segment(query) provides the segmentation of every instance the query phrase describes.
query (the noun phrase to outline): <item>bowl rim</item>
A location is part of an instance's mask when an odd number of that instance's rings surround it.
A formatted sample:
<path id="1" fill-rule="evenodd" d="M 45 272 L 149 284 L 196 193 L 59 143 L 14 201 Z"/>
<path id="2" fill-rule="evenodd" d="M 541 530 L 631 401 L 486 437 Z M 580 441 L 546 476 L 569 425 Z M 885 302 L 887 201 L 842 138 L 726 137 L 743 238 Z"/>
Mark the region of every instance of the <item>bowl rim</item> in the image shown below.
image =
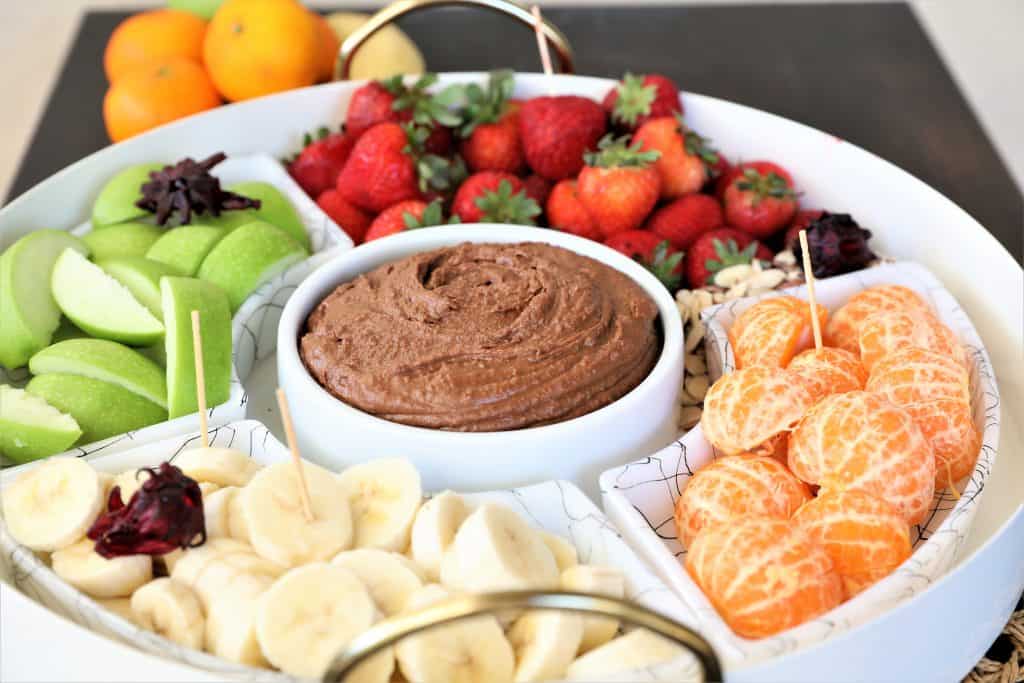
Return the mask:
<path id="1" fill-rule="evenodd" d="M 500 436 L 505 442 L 526 443 L 616 421 L 627 415 L 657 386 L 670 378 L 675 364 L 681 362 L 684 338 L 681 317 L 673 297 L 657 278 L 638 263 L 604 244 L 561 231 L 522 225 L 473 223 L 444 226 L 437 230 L 406 231 L 340 252 L 303 280 L 285 304 L 278 327 L 277 358 L 279 380 L 286 392 L 302 392 L 304 399 L 314 399 L 320 406 L 329 400 L 346 418 L 366 420 L 387 436 L 410 437 L 465 444 L 484 444 Z M 348 279 L 340 275 L 355 261 L 366 259 L 377 263 L 370 268 L 417 253 L 466 242 L 511 244 L 526 242 L 543 243 L 564 248 L 613 268 L 633 280 L 656 303 L 662 334 L 661 349 L 654 365 L 642 381 L 621 397 L 602 407 L 580 416 L 552 424 L 505 431 L 461 432 L 408 425 L 384 419 L 353 407 L 330 393 L 315 380 L 302 362 L 298 349 L 299 336 L 308 316 L 324 297 Z M 392 257 L 383 256 L 394 252 L 401 253 Z"/>

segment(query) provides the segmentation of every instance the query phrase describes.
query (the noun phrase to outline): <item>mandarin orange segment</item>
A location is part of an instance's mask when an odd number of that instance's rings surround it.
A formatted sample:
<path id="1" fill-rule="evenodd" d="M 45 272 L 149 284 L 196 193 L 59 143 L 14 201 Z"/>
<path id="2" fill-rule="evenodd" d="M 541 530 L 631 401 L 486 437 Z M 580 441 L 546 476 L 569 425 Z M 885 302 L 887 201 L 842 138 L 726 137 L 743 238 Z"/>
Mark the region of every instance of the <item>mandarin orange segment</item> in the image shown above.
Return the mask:
<path id="1" fill-rule="evenodd" d="M 762 300 L 741 313 L 728 330 L 728 338 L 733 349 L 737 368 L 761 365 L 776 367 L 785 367 L 794 354 L 813 343 L 810 331 L 810 306 L 807 302 L 792 296 L 780 296 Z M 820 306 L 816 308 L 822 327 L 827 319 L 827 310 Z"/>
<path id="2" fill-rule="evenodd" d="M 906 521 L 894 507 L 881 499 L 860 491 L 850 490 L 825 493 L 807 503 L 795 513 L 793 520 L 809 533 L 812 538 L 821 545 L 832 560 L 837 572 L 842 578 L 847 595 L 852 597 L 888 575 L 910 556 L 912 550 Z"/>
<path id="3" fill-rule="evenodd" d="M 730 524 L 708 526 L 696 537 L 687 554 L 686 569 L 731 629 L 744 638 L 760 638 L 775 634 L 819 616 L 840 604 L 844 598 L 842 582 L 824 548 L 813 540 L 807 532 L 789 520 L 753 516 L 733 520 Z"/>
<path id="4" fill-rule="evenodd" d="M 800 481 L 783 465 L 772 457 L 745 454 L 717 459 L 698 470 L 689 481 L 675 505 L 674 518 L 678 537 L 687 547 L 704 527 L 729 521 L 734 518 L 757 515 L 788 519 L 794 511 L 811 498 L 807 485 Z"/>
<path id="5" fill-rule="evenodd" d="M 788 464 L 794 474 L 807 483 L 820 485 L 820 492 L 857 489 L 879 497 L 893 505 L 909 524 L 918 524 L 927 515 L 934 492 L 936 460 L 931 446 L 909 413 L 880 394 L 857 391 L 828 396 L 808 411 L 790 435 L 788 447 Z"/>
<path id="6" fill-rule="evenodd" d="M 970 402 L 969 376 L 964 366 L 948 355 L 916 347 L 905 347 L 885 356 L 874 365 L 866 384 L 867 390 L 884 394 L 893 403 L 904 406 L 940 398 L 955 399 L 969 406 Z"/>
<path id="7" fill-rule="evenodd" d="M 834 312 L 824 329 L 824 340 L 826 345 L 841 348 L 859 355 L 859 338 L 860 326 L 864 319 L 873 313 L 881 311 L 908 310 L 915 310 L 923 312 L 930 312 L 928 304 L 917 294 L 908 288 L 898 285 L 881 285 L 866 289 L 852 296 L 846 304 Z"/>
<path id="8" fill-rule="evenodd" d="M 865 368 L 870 372 L 875 364 L 888 355 L 903 348 L 914 347 L 945 354 L 962 364 L 964 360 L 963 348 L 951 335 L 944 332 L 945 326 L 931 314 L 917 311 L 884 311 L 872 314 L 862 322 L 858 339 L 861 361 Z"/>
<path id="9" fill-rule="evenodd" d="M 779 434 L 789 431 L 814 402 L 814 395 L 804 379 L 786 369 L 754 366 L 726 374 L 713 384 L 706 394 L 701 424 L 704 435 L 712 445 L 726 455 L 733 455 L 747 451 L 756 451 Z"/>
<path id="10" fill-rule="evenodd" d="M 824 347 L 819 350 L 813 348 L 806 350 L 795 356 L 789 364 L 788 369 L 804 378 L 810 385 L 815 396 L 819 399 L 831 394 L 860 390 L 864 388 L 867 377 L 867 373 L 856 355 L 844 349 L 829 347 Z"/>
<path id="11" fill-rule="evenodd" d="M 981 448 L 981 435 L 973 420 L 969 405 L 957 400 L 947 399 L 937 399 L 905 406 L 905 410 L 909 413 L 934 450 L 936 462 L 936 472 L 935 489 L 955 488 L 955 483 L 971 473 Z"/>

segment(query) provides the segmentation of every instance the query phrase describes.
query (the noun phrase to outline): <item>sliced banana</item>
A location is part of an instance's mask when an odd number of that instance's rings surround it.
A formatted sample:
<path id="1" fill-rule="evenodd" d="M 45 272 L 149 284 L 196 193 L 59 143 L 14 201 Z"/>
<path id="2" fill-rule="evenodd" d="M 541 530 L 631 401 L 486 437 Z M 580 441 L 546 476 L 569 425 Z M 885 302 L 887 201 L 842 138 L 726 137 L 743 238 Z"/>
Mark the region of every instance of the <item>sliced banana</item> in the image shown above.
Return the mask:
<path id="1" fill-rule="evenodd" d="M 105 503 L 99 475 L 90 465 L 75 458 L 61 457 L 46 460 L 21 475 L 5 488 L 0 496 L 3 513 L 9 531 L 15 540 L 33 550 L 50 552 L 70 546 L 82 538 L 99 514 Z"/>
<path id="2" fill-rule="evenodd" d="M 97 471 L 97 473 L 102 493 L 102 498 L 105 503 L 108 500 L 110 491 L 114 485 L 115 481 L 115 476 L 109 473 Z"/>
<path id="3" fill-rule="evenodd" d="M 322 563 L 313 563 L 289 570 L 273 584 L 260 601 L 257 620 L 257 636 L 261 649 L 270 663 L 285 672 L 299 677 L 320 678 L 338 653 L 354 638 L 372 625 L 376 617 L 376 607 L 364 584 L 350 571 L 338 565 Z"/>
<path id="4" fill-rule="evenodd" d="M 309 563 L 330 559 L 340 551 L 350 547 L 353 534 L 352 516 L 345 490 L 334 474 L 316 465 L 303 461 L 304 473 L 314 518 L 311 522 L 305 518 L 300 500 L 298 472 L 292 462 L 282 462 L 263 468 L 239 494 L 239 511 L 252 545 L 258 554 L 285 567 L 294 567 Z"/>
<path id="5" fill-rule="evenodd" d="M 177 548 L 168 553 L 153 558 L 155 565 L 154 569 L 156 573 L 159 568 L 162 564 L 162 573 L 167 576 L 171 575 L 177 562 L 183 555 L 185 550 Z"/>
<path id="6" fill-rule="evenodd" d="M 450 490 L 446 490 L 424 502 L 416 514 L 412 527 L 410 549 L 412 559 L 424 569 L 429 579 L 435 581 L 439 580 L 442 556 L 452 542 L 459 527 L 469 514 L 469 509 L 462 497 Z"/>
<path id="7" fill-rule="evenodd" d="M 476 592 L 527 589 L 546 589 L 559 587 L 559 571 L 553 555 L 539 534 L 533 529 L 515 512 L 503 506 L 489 503 L 479 507 L 463 522 L 442 561 L 441 579 L 444 585 L 461 591 Z"/>
<path id="8" fill-rule="evenodd" d="M 546 545 L 553 555 L 560 572 L 579 564 L 577 548 L 571 543 L 562 537 L 544 530 L 537 530 Z"/>
<path id="9" fill-rule="evenodd" d="M 206 533 L 208 539 L 217 538 L 226 538 L 231 536 L 230 529 L 230 505 L 240 488 L 232 486 L 225 486 L 207 495 L 203 495 L 203 503 Z"/>
<path id="10" fill-rule="evenodd" d="M 206 499 L 221 488 L 221 486 L 211 482 L 206 481 L 198 483 L 198 485 L 202 498 L 205 504 Z"/>
<path id="11" fill-rule="evenodd" d="M 386 616 L 393 616 L 404 609 L 410 595 L 423 586 L 422 578 L 411 560 L 400 554 L 376 549 L 364 548 L 341 552 L 330 562 L 353 572 L 366 586 L 380 611 Z"/>
<path id="12" fill-rule="evenodd" d="M 545 611 L 531 610 L 522 615 L 512 626 L 507 635 L 515 653 L 516 666 L 514 678 L 516 682 L 548 681 L 561 678 L 576 656 L 583 634 L 583 620 L 580 615 L 561 611 Z"/>
<path id="13" fill-rule="evenodd" d="M 579 565 L 564 570 L 561 575 L 561 587 L 566 590 L 589 593 L 621 599 L 625 597 L 625 578 L 623 573 L 616 568 L 593 565 Z M 619 624 L 617 619 L 587 615 L 583 617 L 583 635 L 579 652 L 587 652 L 613 639 L 618 632 Z"/>
<path id="14" fill-rule="evenodd" d="M 92 597 L 103 598 L 130 597 L 134 591 L 152 579 L 152 558 L 147 555 L 136 555 L 124 556 L 106 559 L 94 551 L 95 544 L 91 539 L 85 538 L 77 543 L 52 554 L 52 566 L 55 573 L 70 584 Z"/>
<path id="15" fill-rule="evenodd" d="M 248 528 L 246 523 L 246 519 L 241 510 L 242 506 L 242 489 L 238 489 L 235 495 L 231 497 L 228 503 L 227 517 L 228 521 L 228 536 L 246 543 L 250 543 L 250 537 Z"/>
<path id="16" fill-rule="evenodd" d="M 172 464 L 178 467 L 184 474 L 200 483 L 208 482 L 223 486 L 245 486 L 261 468 L 261 465 L 242 452 L 234 449 L 209 447 L 190 449 L 181 452 L 171 460 Z"/>
<path id="17" fill-rule="evenodd" d="M 566 680 L 599 680 L 613 674 L 631 671 L 664 663 L 684 654 L 684 650 L 670 641 L 644 629 L 636 629 L 583 655 L 570 664 L 566 672 Z"/>
<path id="18" fill-rule="evenodd" d="M 224 590 L 236 582 L 253 575 L 265 576 L 273 580 L 283 574 L 285 569 L 257 555 L 253 552 L 224 554 L 211 560 L 199 573 L 192 586 L 202 605 L 207 609 Z"/>
<path id="19" fill-rule="evenodd" d="M 137 468 L 122 472 L 115 477 L 113 485 L 119 487 L 120 498 L 126 504 L 130 501 L 135 492 L 139 490 L 144 482 L 150 475 L 147 470 Z"/>
<path id="20" fill-rule="evenodd" d="M 395 671 L 395 657 L 393 648 L 389 647 L 365 660 L 343 679 L 342 683 L 394 683 L 392 678 Z"/>
<path id="21" fill-rule="evenodd" d="M 131 607 L 138 625 L 184 646 L 201 650 L 204 640 L 205 622 L 199 602 L 193 591 L 185 585 L 170 578 L 165 577 L 153 580 L 135 591 L 131 599 Z"/>
<path id="22" fill-rule="evenodd" d="M 170 573 L 171 577 L 192 588 L 205 568 L 214 560 L 228 555 L 237 554 L 250 555 L 254 553 L 252 547 L 247 544 L 233 539 L 221 538 L 209 539 L 201 546 L 184 550 L 173 563 Z"/>
<path id="23" fill-rule="evenodd" d="M 100 606 L 109 611 L 138 626 L 142 626 L 137 621 L 131 606 L 131 598 L 122 598 L 98 599 L 94 599 Z"/>
<path id="24" fill-rule="evenodd" d="M 395 25 L 391 24 L 384 27 L 365 42 L 363 46 L 353 58 L 350 73 L 350 79 L 376 79 L 385 78 L 398 74 L 422 74 L 426 68 L 422 55 L 414 42 Z M 369 15 L 349 12 L 337 12 L 327 15 L 326 19 L 340 41 L 344 41 L 345 38 L 368 20 Z"/>
<path id="25" fill-rule="evenodd" d="M 217 596 L 209 606 L 206 613 L 205 648 L 208 652 L 233 662 L 258 667 L 268 667 L 269 663 L 263 654 L 256 635 L 256 622 L 261 598 L 274 582 L 271 578 L 263 575 L 247 575 L 239 579 Z"/>
<path id="26" fill-rule="evenodd" d="M 369 547 L 402 552 L 408 546 L 411 526 L 422 501 L 422 490 L 420 476 L 415 467 L 407 460 L 399 458 L 377 460 L 349 467 L 338 476 L 351 507 L 355 536 L 355 548 Z"/>
<path id="27" fill-rule="evenodd" d="M 432 628 L 421 634 L 405 638 L 394 647 L 401 673 L 410 681 L 417 683 L 449 683 L 456 680 L 462 683 L 512 683 L 515 670 L 515 656 L 511 645 L 494 617 L 486 616 L 454 623 L 450 625 Z M 420 609 L 450 596 L 446 589 L 431 583 L 410 596 L 408 611 Z"/>

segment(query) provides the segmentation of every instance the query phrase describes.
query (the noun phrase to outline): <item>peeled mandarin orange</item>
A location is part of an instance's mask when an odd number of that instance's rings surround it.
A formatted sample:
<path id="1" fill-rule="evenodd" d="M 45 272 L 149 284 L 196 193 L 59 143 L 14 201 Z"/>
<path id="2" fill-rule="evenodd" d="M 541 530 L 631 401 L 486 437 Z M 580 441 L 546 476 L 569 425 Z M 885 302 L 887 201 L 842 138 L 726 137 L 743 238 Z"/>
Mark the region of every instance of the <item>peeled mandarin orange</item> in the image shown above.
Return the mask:
<path id="1" fill-rule="evenodd" d="M 321 42 L 314 16 L 294 0 L 227 0 L 217 11 L 209 25 L 203 46 L 203 58 L 214 84 L 224 97 L 232 101 L 242 100 L 313 84 L 322 69 Z"/>
<path id="2" fill-rule="evenodd" d="M 221 102 L 220 97 L 203 68 L 193 60 L 178 57 L 155 61 L 127 73 L 108 89 L 103 101 L 103 115 L 108 134 L 114 143 L 165 123 L 218 106 Z"/>
<path id="3" fill-rule="evenodd" d="M 814 396 L 809 386 L 801 377 L 785 369 L 760 366 L 753 366 L 724 375 L 712 385 L 706 394 L 701 422 L 704 435 L 713 446 L 727 456 L 745 452 L 765 453 L 775 450 L 777 438 L 789 431 L 814 403 Z"/>
<path id="4" fill-rule="evenodd" d="M 806 530 L 815 541 L 822 545 L 843 581 L 847 596 L 852 597 L 888 575 L 911 555 L 911 546 L 907 523 L 895 508 L 881 499 L 860 491 L 826 492 L 801 507 L 793 517 L 793 521 Z"/>
<path id="5" fill-rule="evenodd" d="M 864 388 L 868 376 L 859 359 L 855 354 L 840 348 L 824 347 L 819 350 L 812 348 L 804 351 L 794 357 L 786 368 L 799 375 L 808 382 L 816 398 L 820 399 L 831 394 L 860 390 Z"/>
<path id="6" fill-rule="evenodd" d="M 744 310 L 733 323 L 728 332 L 728 337 L 734 352 L 737 368 L 761 365 L 776 367 L 785 367 L 794 354 L 806 348 L 812 343 L 810 310 L 810 303 L 791 296 L 780 296 L 765 299 Z M 827 310 L 817 305 L 820 324 L 824 326 L 827 319 Z"/>
<path id="7" fill-rule="evenodd" d="M 825 550 L 801 527 L 789 520 L 752 516 L 733 520 L 730 524 L 708 526 L 696 537 L 687 554 L 686 569 L 731 629 L 742 637 L 757 638 L 770 636 L 819 616 L 840 604 L 844 598 L 842 582 Z"/>
<path id="8" fill-rule="evenodd" d="M 148 63 L 174 57 L 189 58 L 201 64 L 203 44 L 207 23 L 192 13 L 169 9 L 157 9 L 134 14 L 117 25 L 107 43 L 104 54 L 104 69 L 109 83 L 113 83 L 126 74 Z"/>
<path id="9" fill-rule="evenodd" d="M 820 485 L 819 494 L 827 491 L 861 490 L 881 498 L 894 506 L 909 525 L 921 522 L 928 512 L 934 493 L 936 462 L 932 448 L 909 413 L 880 394 L 855 391 L 826 397 L 807 412 L 790 435 L 788 445 L 788 463 L 794 474 L 805 482 Z"/>
<path id="10" fill-rule="evenodd" d="M 935 454 L 936 464 L 935 488 L 955 490 L 955 483 L 971 473 L 981 449 L 981 435 L 973 420 L 970 406 L 960 401 L 948 399 L 936 399 L 903 407 L 912 417 L 924 436 L 930 443 Z"/>
<path id="11" fill-rule="evenodd" d="M 962 365 L 966 360 L 963 348 L 942 323 L 930 313 L 910 310 L 882 311 L 869 315 L 861 324 L 858 339 L 861 362 L 870 373 L 875 364 L 890 353 L 906 347 L 922 348 L 947 355 Z"/>
<path id="12" fill-rule="evenodd" d="M 674 519 L 678 536 L 687 547 L 702 529 L 709 525 L 723 523 L 735 518 L 756 515 L 788 519 L 796 509 L 811 498 L 809 488 L 794 476 L 787 468 L 772 457 L 752 455 L 737 455 L 720 458 L 699 469 L 690 479 L 674 506 Z"/>
<path id="13" fill-rule="evenodd" d="M 905 347 L 885 356 L 874 365 L 866 384 L 867 390 L 884 394 L 891 402 L 904 406 L 940 398 L 954 399 L 970 405 L 969 376 L 964 366 L 948 355 L 916 347 Z"/>
<path id="14" fill-rule="evenodd" d="M 859 355 L 859 336 L 860 326 L 864 319 L 873 313 L 880 311 L 907 310 L 916 310 L 929 313 L 929 305 L 911 289 L 898 285 L 881 285 L 868 288 L 852 296 L 846 304 L 835 311 L 824 328 L 824 340 L 826 345 L 841 348 Z"/>

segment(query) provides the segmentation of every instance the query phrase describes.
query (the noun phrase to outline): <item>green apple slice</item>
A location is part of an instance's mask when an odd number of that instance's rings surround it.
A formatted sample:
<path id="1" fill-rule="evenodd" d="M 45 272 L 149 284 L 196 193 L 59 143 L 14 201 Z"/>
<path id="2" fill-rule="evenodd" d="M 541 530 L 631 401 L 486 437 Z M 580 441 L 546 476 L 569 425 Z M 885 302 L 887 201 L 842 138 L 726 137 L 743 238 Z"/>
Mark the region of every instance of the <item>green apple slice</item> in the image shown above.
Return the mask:
<path id="1" fill-rule="evenodd" d="M 167 411 L 156 404 L 120 386 L 82 375 L 55 373 L 36 376 L 26 385 L 26 391 L 43 399 L 57 409 L 72 416 L 82 430 L 81 443 L 89 443 L 158 423 L 167 420 Z"/>
<path id="2" fill-rule="evenodd" d="M 51 281 L 52 292 L 58 306 L 73 323 L 92 336 L 133 345 L 148 345 L 160 340 L 164 330 L 162 323 L 132 295 L 128 289 L 73 249 L 67 248 L 58 258 L 53 270 Z"/>
<path id="3" fill-rule="evenodd" d="M 187 225 L 168 230 L 146 253 L 145 257 L 174 267 L 183 275 L 194 276 L 205 258 L 226 233 L 222 228 L 205 225 Z"/>
<path id="4" fill-rule="evenodd" d="M 162 316 L 161 299 L 159 280 L 165 276 L 178 276 L 182 274 L 177 268 L 158 261 L 139 257 L 127 257 L 105 260 L 96 262 L 103 270 L 127 288 L 133 296 L 157 317 Z"/>
<path id="5" fill-rule="evenodd" d="M 166 348 L 164 340 L 150 346 L 138 348 L 137 351 L 144 356 L 155 363 L 163 369 L 166 370 Z"/>
<path id="6" fill-rule="evenodd" d="M 129 167 L 119 172 L 104 185 L 93 204 L 91 219 L 94 229 L 135 219 L 150 214 L 145 210 L 134 205 L 142 196 L 141 186 L 150 180 L 149 173 L 160 170 L 166 165 L 161 163 L 147 163 Z"/>
<path id="7" fill-rule="evenodd" d="M 18 240 L 0 255 L 0 365 L 11 369 L 23 366 L 34 353 L 48 345 L 60 322 L 60 310 L 50 291 L 51 273 L 60 254 L 67 249 L 88 255 L 88 247 L 77 238 L 64 231 L 45 229 L 30 233 Z"/>
<path id="8" fill-rule="evenodd" d="M 144 256 L 153 244 L 164 234 L 165 230 L 154 225 L 143 223 L 130 222 L 110 226 L 87 233 L 82 239 L 90 249 L 93 260 L 97 261 L 113 258 L 137 256 Z"/>
<path id="9" fill-rule="evenodd" d="M 245 181 L 229 186 L 227 190 L 249 198 L 261 200 L 260 209 L 250 209 L 239 211 L 227 211 L 222 213 L 220 217 L 213 219 L 214 223 L 233 229 L 257 220 L 268 222 L 287 233 L 308 251 L 310 247 L 310 240 L 304 224 L 294 206 L 287 196 L 272 184 L 261 181 Z"/>
<path id="10" fill-rule="evenodd" d="M 141 396 L 166 409 L 167 405 L 167 387 L 164 372 L 158 365 L 135 350 L 113 341 L 98 339 L 74 339 L 58 343 L 44 349 L 33 356 L 29 363 L 30 372 L 35 376 L 56 373 L 85 376 L 115 384 Z"/>
<path id="11" fill-rule="evenodd" d="M 168 0 L 167 5 L 173 9 L 190 12 L 207 21 L 211 19 L 218 8 L 219 8 L 223 0 Z"/>
<path id="12" fill-rule="evenodd" d="M 199 310 L 207 407 L 214 407 L 229 399 L 232 356 L 232 328 L 231 312 L 227 296 L 217 285 L 192 278 L 166 277 L 161 280 L 163 315 L 166 327 L 166 369 L 169 417 L 173 418 L 194 413 L 198 410 L 191 316 L 193 310 Z"/>
<path id="13" fill-rule="evenodd" d="M 67 318 L 62 316 L 58 327 L 53 334 L 51 340 L 51 344 L 55 344 L 70 339 L 88 338 L 88 334 L 77 327 Z"/>
<path id="14" fill-rule="evenodd" d="M 40 397 L 30 394 L 23 390 L 0 384 L 0 454 L 18 463 L 24 463 L 65 451 L 78 440 L 82 432 L 74 418 L 57 410 Z"/>
<path id="15" fill-rule="evenodd" d="M 233 312 L 239 308 L 247 296 L 264 283 L 306 257 L 306 251 L 285 232 L 269 223 L 258 221 L 246 225 L 231 232 L 218 243 L 202 263 L 198 272 L 199 278 L 215 283 L 227 293 Z"/>

